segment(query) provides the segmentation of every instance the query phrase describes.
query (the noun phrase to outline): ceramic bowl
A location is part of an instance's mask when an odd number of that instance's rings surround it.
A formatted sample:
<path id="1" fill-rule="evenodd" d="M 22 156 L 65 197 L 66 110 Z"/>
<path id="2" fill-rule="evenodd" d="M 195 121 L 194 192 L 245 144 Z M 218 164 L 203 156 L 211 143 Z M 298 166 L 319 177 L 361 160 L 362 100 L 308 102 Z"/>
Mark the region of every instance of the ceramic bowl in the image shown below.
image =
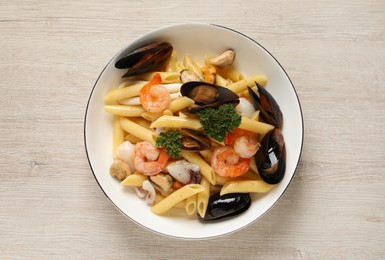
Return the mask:
<path id="1" fill-rule="evenodd" d="M 275 204 L 283 194 L 293 178 L 300 159 L 303 140 L 303 120 L 299 100 L 293 85 L 284 69 L 268 50 L 253 39 L 235 30 L 221 26 L 208 24 L 178 24 L 156 29 L 135 39 L 117 53 L 105 67 L 98 78 L 91 92 L 86 110 L 84 128 L 85 147 L 90 166 L 97 182 L 102 190 L 108 198 L 124 215 L 137 224 L 156 233 L 172 237 L 184 239 L 199 239 L 212 238 L 229 234 L 246 227 L 257 220 Z M 146 43 L 161 40 L 170 42 L 176 51 L 179 58 L 188 53 L 195 57 L 203 59 L 205 54 L 215 55 L 229 48 L 235 50 L 236 54 L 235 66 L 246 77 L 256 74 L 262 74 L 269 78 L 265 88 L 271 93 L 278 103 L 282 111 L 284 120 L 284 126 L 282 130 L 286 145 L 287 162 L 285 177 L 276 187 L 266 194 L 253 194 L 251 207 L 241 215 L 214 223 L 202 223 L 194 216 L 189 217 L 185 214 L 170 214 L 163 216 L 153 214 L 147 204 L 136 196 L 135 192 L 120 185 L 118 181 L 109 175 L 109 167 L 113 160 L 112 151 L 112 116 L 103 110 L 104 104 L 103 98 L 110 89 L 115 88 L 122 82 L 121 77 L 125 71 L 116 69 L 114 64 L 126 51 Z"/>

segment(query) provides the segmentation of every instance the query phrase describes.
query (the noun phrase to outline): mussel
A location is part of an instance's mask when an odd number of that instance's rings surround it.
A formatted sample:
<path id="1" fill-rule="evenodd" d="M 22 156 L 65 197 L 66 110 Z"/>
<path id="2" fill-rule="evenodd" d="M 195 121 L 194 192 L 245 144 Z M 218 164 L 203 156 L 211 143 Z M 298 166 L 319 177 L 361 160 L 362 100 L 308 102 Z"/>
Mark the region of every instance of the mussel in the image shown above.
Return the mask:
<path id="1" fill-rule="evenodd" d="M 148 72 L 156 69 L 163 65 L 167 61 L 171 55 L 173 50 L 173 46 L 168 42 L 156 41 L 158 42 L 153 42 L 140 47 L 129 53 L 115 63 L 115 67 L 119 69 L 129 69 L 122 77 L 126 77 L 133 76 Z"/>
<path id="2" fill-rule="evenodd" d="M 240 214 L 245 211 L 250 207 L 251 203 L 251 199 L 249 193 L 232 193 L 221 196 L 219 192 L 210 196 L 206 212 L 203 218 L 198 215 L 201 221 L 210 221 L 217 220 Z"/>
<path id="3" fill-rule="evenodd" d="M 188 129 L 181 129 L 180 131 L 182 135 L 181 141 L 182 145 L 181 149 L 183 150 L 194 151 L 198 151 L 207 150 L 211 148 L 211 140 L 204 134 L 203 133 Z"/>
<path id="4" fill-rule="evenodd" d="M 192 81 L 184 83 L 181 87 L 180 91 L 182 96 L 186 96 L 194 100 L 196 104 L 200 106 L 189 109 L 189 112 L 193 113 L 199 110 L 207 108 L 214 108 L 218 107 L 223 104 L 230 103 L 235 106 L 239 104 L 239 96 L 230 90 L 226 88 L 220 86 L 199 81 Z"/>
<path id="5" fill-rule="evenodd" d="M 270 184 L 276 184 L 280 182 L 283 178 L 285 174 L 286 164 L 286 155 L 284 139 L 282 134 L 279 128 L 274 128 L 265 135 L 262 140 L 260 144 L 261 145 L 259 149 L 255 155 L 255 160 L 259 173 L 259 174 L 263 181 Z"/>
<path id="6" fill-rule="evenodd" d="M 272 96 L 266 89 L 262 87 L 256 82 L 256 85 L 258 89 L 259 97 L 249 86 L 248 88 L 249 94 L 253 105 L 256 110 L 260 110 L 260 115 L 263 120 L 267 123 L 272 125 L 278 128 L 282 129 L 283 123 L 283 116 L 279 106 L 276 101 Z"/>

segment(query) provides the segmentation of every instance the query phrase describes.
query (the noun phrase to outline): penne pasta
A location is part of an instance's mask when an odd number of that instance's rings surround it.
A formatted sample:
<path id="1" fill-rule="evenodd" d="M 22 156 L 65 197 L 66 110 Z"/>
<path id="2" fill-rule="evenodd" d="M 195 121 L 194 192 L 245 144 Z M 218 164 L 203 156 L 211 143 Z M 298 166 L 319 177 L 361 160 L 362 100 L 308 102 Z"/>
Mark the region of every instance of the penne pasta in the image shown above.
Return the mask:
<path id="1" fill-rule="evenodd" d="M 221 196 L 226 194 L 233 193 L 264 193 L 270 191 L 275 185 L 268 184 L 265 182 L 261 180 L 244 180 L 240 181 L 231 181 L 224 184 L 221 190 L 220 194 Z"/>
<path id="2" fill-rule="evenodd" d="M 224 78 L 221 75 L 217 74 L 216 73 L 215 80 L 215 84 L 223 87 L 227 87 L 230 83 L 232 83 L 231 81 Z"/>
<path id="3" fill-rule="evenodd" d="M 129 86 L 115 89 L 112 90 L 105 96 L 104 101 L 107 104 L 120 100 L 125 99 L 132 97 L 139 96 L 140 91 L 147 82 L 141 81 L 139 81 L 139 82 Z"/>
<path id="4" fill-rule="evenodd" d="M 165 84 L 170 83 L 179 83 L 180 81 L 180 76 L 179 72 L 171 71 L 158 71 L 154 72 L 150 72 L 146 73 L 136 76 L 130 78 L 130 79 L 139 80 L 149 81 L 153 78 L 156 73 L 160 74 L 162 81 L 161 83 Z"/>
<path id="5" fill-rule="evenodd" d="M 197 63 L 191 56 L 192 55 L 188 54 L 184 57 L 184 59 L 183 63 L 187 70 L 188 69 L 189 69 L 196 73 L 200 78 L 203 78 L 202 71 L 202 66 Z"/>
<path id="6" fill-rule="evenodd" d="M 129 141 L 130 143 L 135 144 L 142 141 L 141 139 L 131 134 L 126 134 L 125 138 L 124 139 L 125 141 Z"/>
<path id="7" fill-rule="evenodd" d="M 255 85 L 255 81 L 256 82 L 262 86 L 266 85 L 267 79 L 265 76 L 261 75 L 256 75 L 249 78 L 243 79 L 241 80 L 228 85 L 226 87 L 236 93 L 240 93 L 247 90 L 248 85 L 249 86 L 251 87 Z"/>
<path id="8" fill-rule="evenodd" d="M 126 105 L 130 106 L 134 105 L 138 106 L 136 105 L 141 105 L 140 101 L 140 97 L 138 96 L 129 98 L 126 99 L 120 100 L 117 102 L 121 105 Z"/>
<path id="9" fill-rule="evenodd" d="M 142 106 L 135 106 L 115 105 L 105 105 L 104 108 L 105 111 L 113 114 L 118 116 L 133 117 L 137 117 L 142 115 L 145 111 Z"/>
<path id="10" fill-rule="evenodd" d="M 211 184 L 210 183 L 206 178 L 202 178 L 201 184 L 204 189 L 205 190 L 197 194 L 197 210 L 199 215 L 203 218 L 205 215 L 208 204 L 210 193 L 210 188 Z"/>
<path id="11" fill-rule="evenodd" d="M 259 134 L 264 135 L 268 132 L 274 128 L 275 127 L 271 125 L 263 122 L 253 120 L 247 117 L 243 116 L 242 115 L 241 123 L 239 126 L 239 128 L 253 132 Z"/>
<path id="12" fill-rule="evenodd" d="M 150 143 L 155 146 L 155 142 L 156 136 L 154 132 L 130 120 L 126 118 L 121 118 L 120 121 L 121 127 L 128 133 L 133 135 L 134 136 Z"/>
<path id="13" fill-rule="evenodd" d="M 198 154 L 194 152 L 181 151 L 181 156 L 186 159 L 186 160 L 199 166 L 200 171 L 203 176 L 212 184 L 214 185 L 216 182 L 214 173 L 212 167 Z"/>
<path id="14" fill-rule="evenodd" d="M 216 68 L 218 75 L 222 76 L 224 78 L 229 79 L 234 82 L 237 82 L 243 79 L 244 78 L 239 71 L 234 68 L 234 67 L 231 66 L 224 69 L 221 69 L 217 67 Z"/>
<path id="15" fill-rule="evenodd" d="M 203 191 L 205 189 L 199 184 L 188 184 L 177 190 L 153 206 L 151 207 L 151 211 L 156 214 L 161 214 L 166 212 L 173 207 L 173 206 L 182 201 L 193 195 Z"/>
<path id="16" fill-rule="evenodd" d="M 189 129 L 196 130 L 202 129 L 202 126 L 198 119 L 189 118 L 185 118 L 177 116 L 173 116 L 163 115 L 157 119 L 151 124 L 151 128 L 157 128 L 161 127 L 172 128 L 185 128 Z"/>
<path id="17" fill-rule="evenodd" d="M 184 109 L 191 106 L 195 103 L 194 100 L 191 99 L 185 96 L 182 97 L 174 100 L 173 100 L 170 105 L 168 109 L 172 112 L 176 112 Z"/>
<path id="18" fill-rule="evenodd" d="M 150 126 L 151 124 L 152 123 L 147 120 L 141 117 L 133 117 L 131 118 L 130 119 L 130 120 L 139 125 L 151 130 Z"/>
<path id="19" fill-rule="evenodd" d="M 155 121 L 163 115 L 163 113 L 162 112 L 156 113 L 154 113 L 146 111 L 147 112 L 142 113 L 141 117 L 151 122 Z"/>
<path id="20" fill-rule="evenodd" d="M 191 216 L 192 215 L 196 212 L 197 206 L 197 194 L 195 194 L 191 196 L 187 198 L 186 197 L 185 207 L 186 213 Z"/>
<path id="21" fill-rule="evenodd" d="M 136 172 L 135 173 L 127 176 L 124 180 L 120 182 L 120 185 L 125 186 L 129 186 L 142 187 L 143 182 L 148 179 L 148 177 L 140 173 Z"/>
<path id="22" fill-rule="evenodd" d="M 176 65 L 177 61 L 178 63 L 177 54 L 175 50 L 173 50 L 171 55 L 169 59 L 168 60 L 165 65 L 165 69 L 163 69 L 167 72 L 178 72 L 177 67 L 176 69 Z"/>
<path id="23" fill-rule="evenodd" d="M 173 205 L 173 208 L 184 209 L 185 209 L 186 205 L 186 200 L 183 200 L 177 203 L 178 204 Z M 154 203 L 154 205 L 158 203 L 164 199 L 165 199 L 165 196 L 161 194 L 157 193 Z"/>
<path id="24" fill-rule="evenodd" d="M 118 146 L 123 142 L 124 142 L 124 135 L 125 135 L 124 131 L 121 127 L 120 122 L 120 117 L 115 115 L 113 119 L 113 145 L 112 150 L 113 148 L 113 155 L 115 158 L 116 151 Z"/>

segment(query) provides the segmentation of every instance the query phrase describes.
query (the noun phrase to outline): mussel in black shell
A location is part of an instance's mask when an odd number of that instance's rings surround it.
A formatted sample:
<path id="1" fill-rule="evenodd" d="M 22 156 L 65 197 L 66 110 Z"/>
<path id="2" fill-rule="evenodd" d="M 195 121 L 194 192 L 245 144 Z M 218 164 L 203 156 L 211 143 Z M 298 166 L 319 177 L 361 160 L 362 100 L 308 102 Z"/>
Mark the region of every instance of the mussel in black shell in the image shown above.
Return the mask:
<path id="1" fill-rule="evenodd" d="M 272 184 L 276 184 L 280 182 L 283 178 L 285 174 L 286 166 L 286 156 L 284 139 L 282 134 L 279 128 L 274 128 L 265 135 L 260 143 L 260 147 L 255 156 L 255 160 L 261 179 L 267 183 Z"/>
<path id="2" fill-rule="evenodd" d="M 167 42 L 157 41 L 140 47 L 129 53 L 115 63 L 115 67 L 119 69 L 127 69 L 129 70 L 122 76 L 125 77 L 133 76 L 155 70 L 164 64 L 169 59 L 171 55 L 173 50 L 173 46 Z"/>
<path id="3" fill-rule="evenodd" d="M 207 150 L 211 148 L 211 140 L 204 134 L 203 133 L 188 129 L 181 129 L 180 131 L 182 135 L 181 141 L 182 145 L 181 149 L 183 150 L 194 151 L 198 151 Z"/>
<path id="4" fill-rule="evenodd" d="M 201 109 L 210 108 L 216 108 L 223 104 L 231 103 L 235 106 L 239 104 L 239 96 L 230 90 L 226 88 L 217 85 L 199 81 L 192 81 L 184 83 L 181 87 L 180 91 L 182 96 L 186 96 L 194 100 L 196 104 L 200 106 L 190 109 L 190 112 L 195 112 Z"/>
<path id="5" fill-rule="evenodd" d="M 242 213 L 250 207 L 251 203 L 251 199 L 249 193 L 231 193 L 220 196 L 220 193 L 216 193 L 210 196 L 206 212 L 204 218 L 201 218 L 198 214 L 200 221 L 210 221 L 217 220 L 228 217 L 237 215 Z"/>
<path id="6" fill-rule="evenodd" d="M 282 129 L 283 123 L 283 117 L 282 113 L 278 104 L 271 94 L 267 90 L 256 83 L 258 89 L 259 97 L 249 86 L 248 88 L 249 94 L 253 105 L 256 110 L 260 110 L 260 115 L 263 120 L 267 123 L 272 125 L 278 128 Z"/>

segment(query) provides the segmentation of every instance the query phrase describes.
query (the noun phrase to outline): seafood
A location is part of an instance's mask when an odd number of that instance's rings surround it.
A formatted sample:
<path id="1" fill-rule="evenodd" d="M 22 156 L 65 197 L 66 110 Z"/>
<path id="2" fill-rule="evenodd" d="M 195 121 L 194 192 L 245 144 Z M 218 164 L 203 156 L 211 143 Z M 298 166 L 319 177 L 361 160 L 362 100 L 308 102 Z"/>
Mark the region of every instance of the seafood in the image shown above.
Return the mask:
<path id="1" fill-rule="evenodd" d="M 203 218 L 199 217 L 200 220 L 205 221 L 209 221 L 221 219 L 227 217 L 234 216 L 240 214 L 245 211 L 250 207 L 251 203 L 251 199 L 249 193 L 231 193 L 220 196 L 219 192 L 210 196 L 206 212 Z"/>
<path id="2" fill-rule="evenodd" d="M 216 71 L 215 67 L 211 66 L 205 66 L 203 67 L 202 68 L 202 75 L 204 79 L 205 82 L 212 84 L 214 84 L 216 79 Z"/>
<path id="3" fill-rule="evenodd" d="M 117 178 L 117 179 L 121 181 L 125 179 L 127 176 L 131 174 L 131 172 L 130 168 L 128 164 L 122 160 L 118 159 L 115 159 L 113 163 L 111 164 L 110 169 L 110 175 Z"/>
<path id="4" fill-rule="evenodd" d="M 156 196 L 156 192 L 153 186 L 150 181 L 146 180 L 144 180 L 142 186 L 142 190 L 146 191 L 145 198 L 148 205 L 152 205 L 154 203 Z"/>
<path id="5" fill-rule="evenodd" d="M 132 173 L 136 170 L 135 169 L 132 158 L 133 158 L 135 148 L 133 144 L 132 143 L 128 141 L 125 141 L 119 145 L 116 149 L 116 155 L 115 153 L 116 158 L 121 160 L 127 163 Z"/>
<path id="6" fill-rule="evenodd" d="M 259 97 L 249 86 L 248 89 L 249 93 L 252 103 L 256 110 L 260 110 L 260 116 L 265 122 L 270 124 L 278 128 L 282 129 L 283 123 L 283 116 L 279 106 L 276 101 L 272 96 L 266 89 L 262 87 L 256 82 L 256 85 L 258 89 Z"/>
<path id="7" fill-rule="evenodd" d="M 225 68 L 233 64 L 233 63 L 235 59 L 235 51 L 230 49 L 225 51 L 219 55 L 210 59 L 210 63 L 220 68 Z"/>
<path id="8" fill-rule="evenodd" d="M 194 151 L 198 151 L 210 149 L 212 144 L 211 145 L 211 140 L 205 135 L 203 133 L 188 129 L 181 129 L 180 131 L 182 135 L 181 141 L 182 145 L 181 149 L 183 150 Z"/>
<path id="9" fill-rule="evenodd" d="M 239 97 L 240 103 L 236 107 L 237 112 L 242 116 L 244 116 L 249 118 L 253 117 L 252 116 L 255 112 L 254 106 L 245 98 L 241 97 L 240 99 Z"/>
<path id="10" fill-rule="evenodd" d="M 149 112 L 161 112 L 165 110 L 169 106 L 171 102 L 171 98 L 167 88 L 159 84 L 162 82 L 161 76 L 159 74 L 155 74 L 152 80 L 147 83 L 140 91 L 140 102 L 144 108 Z"/>
<path id="11" fill-rule="evenodd" d="M 250 159 L 246 158 L 242 158 L 236 153 L 232 147 L 228 146 L 220 146 L 215 149 L 212 155 L 211 161 L 211 165 L 215 173 L 221 176 L 229 177 L 234 178 L 232 177 L 237 177 L 247 172 L 249 168 Z"/>
<path id="12" fill-rule="evenodd" d="M 286 156 L 284 139 L 282 134 L 279 128 L 275 128 L 264 136 L 261 142 L 261 146 L 257 152 L 255 156 L 256 165 L 257 165 L 260 176 L 266 183 L 272 184 L 276 184 L 280 182 L 283 178 L 285 174 L 286 164 Z"/>
<path id="13" fill-rule="evenodd" d="M 197 183 L 199 184 L 201 180 L 201 176 L 199 166 L 195 164 L 189 162 L 185 160 L 179 160 L 167 166 L 167 170 L 171 176 L 172 176 L 177 180 L 183 184 Z"/>
<path id="14" fill-rule="evenodd" d="M 145 142 L 140 142 L 135 145 L 134 164 L 136 170 L 143 173 L 145 175 L 149 176 L 154 175 L 161 172 L 169 160 L 169 156 L 166 152 L 164 148 L 160 149 L 154 146 L 148 142 L 144 141 Z"/>
<path id="15" fill-rule="evenodd" d="M 258 141 L 258 135 L 249 131 L 238 128 L 234 128 L 233 132 L 227 134 L 225 140 L 225 144 L 233 146 L 233 147 L 235 151 L 240 157 L 245 158 L 249 158 L 253 157 L 256 153 L 260 146 L 260 144 Z"/>
<path id="16" fill-rule="evenodd" d="M 149 179 L 154 188 L 159 191 L 164 195 L 166 196 L 172 192 L 173 180 L 172 176 L 168 174 L 162 173 L 160 173 L 149 177 Z"/>
<path id="17" fill-rule="evenodd" d="M 154 70 L 158 68 L 164 64 L 170 57 L 173 51 L 173 47 L 170 43 L 166 42 L 157 41 L 145 45 L 138 48 L 132 51 L 121 58 L 115 63 L 115 67 L 119 69 L 129 69 L 122 77 L 126 77 L 138 75 L 147 72 Z"/>
<path id="18" fill-rule="evenodd" d="M 180 79 L 182 83 L 184 83 L 192 81 L 203 81 L 203 79 L 197 74 L 192 70 L 190 69 L 182 69 L 184 70 L 180 71 Z"/>
<path id="19" fill-rule="evenodd" d="M 189 109 L 189 112 L 193 113 L 199 110 L 204 109 L 210 107 L 215 108 L 223 104 L 230 103 L 235 106 L 239 104 L 239 96 L 230 90 L 226 88 L 212 84 L 207 83 L 198 81 L 189 81 L 191 82 L 184 83 L 181 87 L 180 91 L 182 96 L 186 96 L 194 100 L 199 107 Z"/>

